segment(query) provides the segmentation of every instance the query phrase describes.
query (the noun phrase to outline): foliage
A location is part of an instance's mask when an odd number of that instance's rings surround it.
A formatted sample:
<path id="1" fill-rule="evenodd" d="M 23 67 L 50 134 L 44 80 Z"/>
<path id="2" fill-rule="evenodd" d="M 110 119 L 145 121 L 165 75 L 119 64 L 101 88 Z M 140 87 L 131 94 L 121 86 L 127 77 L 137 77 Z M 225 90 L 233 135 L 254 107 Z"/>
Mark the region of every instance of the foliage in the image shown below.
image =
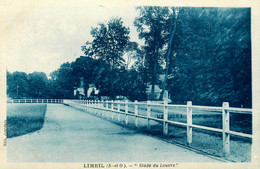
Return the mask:
<path id="1" fill-rule="evenodd" d="M 15 98 L 45 98 L 48 96 L 47 89 L 47 82 L 48 80 L 46 74 L 42 72 L 34 72 L 27 75 L 26 73 L 17 71 L 13 73 L 7 72 L 7 93 L 8 97 Z"/>
<path id="2" fill-rule="evenodd" d="M 28 83 L 29 89 L 28 94 L 33 98 L 45 98 L 46 96 L 47 81 L 48 81 L 46 74 L 42 72 L 35 72 L 28 74 Z"/>
<path id="3" fill-rule="evenodd" d="M 170 8 L 166 7 L 154 7 L 146 6 L 144 7 L 138 7 L 137 10 L 139 10 L 139 16 L 135 19 L 134 23 L 139 33 L 139 38 L 144 40 L 145 45 L 141 48 L 144 50 L 144 66 L 146 70 L 147 68 L 148 77 L 147 81 L 151 83 L 152 87 L 152 101 L 154 98 L 154 93 L 155 85 L 159 83 L 159 76 L 162 70 L 162 66 L 164 62 L 165 49 L 167 44 L 166 43 L 169 38 L 170 18 L 172 16 L 172 12 Z"/>
<path id="4" fill-rule="evenodd" d="M 83 46 L 82 49 L 86 55 L 86 56 L 90 56 L 94 58 L 95 59 L 100 59 L 98 58 L 105 60 L 108 65 L 110 65 L 111 68 L 115 66 L 118 67 L 123 65 L 124 60 L 122 57 L 124 53 L 125 48 L 129 41 L 129 28 L 127 28 L 123 25 L 123 21 L 119 18 L 112 18 L 106 23 L 101 23 L 96 27 L 92 28 L 90 33 L 94 39 L 91 43 L 89 42 L 86 43 L 86 46 Z"/>
<path id="5" fill-rule="evenodd" d="M 123 27 L 123 21 L 119 18 L 114 18 L 105 23 L 101 23 L 90 31 L 93 38 L 93 42 L 88 42 L 82 48 L 86 56 L 79 57 L 74 62 L 62 64 L 59 69 L 51 73 L 49 80 L 44 73 L 36 72 L 29 74 L 22 72 L 7 73 L 7 93 L 10 98 L 51 98 L 74 98 L 74 90 L 80 86 L 81 79 L 83 80 L 85 92 L 92 83 L 99 91 L 98 96 L 107 96 L 114 100 L 118 96 L 124 96 L 131 100 L 146 100 L 146 87 L 151 84 L 153 93 L 155 85 L 164 86 L 166 85 L 173 103 L 185 103 L 190 100 L 197 105 L 210 105 L 219 106 L 224 102 L 230 102 L 230 106 L 252 107 L 251 42 L 251 21 L 249 8 L 183 8 L 179 11 L 178 18 L 174 20 L 176 18 L 172 8 L 166 7 L 138 7 L 139 15 L 135 19 L 134 23 L 138 32 L 139 38 L 144 41 L 144 45 L 140 47 L 138 43 L 129 41 L 129 28 Z M 164 71 L 169 73 L 167 83 L 164 85 L 159 77 Z M 177 25 L 172 43 L 168 42 L 174 25 Z M 130 62 L 136 59 L 136 62 L 130 68 Z M 168 64 L 169 72 L 165 69 Z M 126 61 L 122 58 L 127 57 Z"/>
<path id="6" fill-rule="evenodd" d="M 26 73 L 22 72 L 17 72 L 17 71 L 13 73 L 7 72 L 7 93 L 9 97 L 14 98 L 19 98 L 28 97 L 28 78 Z"/>
<path id="7" fill-rule="evenodd" d="M 220 106 L 224 101 L 230 102 L 232 106 L 238 106 L 251 107 L 251 47 L 250 24 L 250 9 L 204 8 L 184 8 L 179 15 L 178 26 L 176 34 L 180 39 L 179 44 L 176 48 L 177 54 L 173 59 L 171 63 L 171 78 L 168 83 L 172 97 L 174 102 L 184 102 L 191 99 L 195 104 L 210 105 L 216 105 Z"/>
<path id="8" fill-rule="evenodd" d="M 50 74 L 52 82 L 52 84 L 53 92 L 55 93 L 55 97 L 58 98 L 73 98 L 74 96 L 74 89 L 79 82 L 80 79 L 76 78 L 78 77 L 73 74 L 72 66 L 71 66 L 72 64 L 68 62 L 65 62 L 67 63 L 62 64 L 59 69 L 55 71 Z"/>

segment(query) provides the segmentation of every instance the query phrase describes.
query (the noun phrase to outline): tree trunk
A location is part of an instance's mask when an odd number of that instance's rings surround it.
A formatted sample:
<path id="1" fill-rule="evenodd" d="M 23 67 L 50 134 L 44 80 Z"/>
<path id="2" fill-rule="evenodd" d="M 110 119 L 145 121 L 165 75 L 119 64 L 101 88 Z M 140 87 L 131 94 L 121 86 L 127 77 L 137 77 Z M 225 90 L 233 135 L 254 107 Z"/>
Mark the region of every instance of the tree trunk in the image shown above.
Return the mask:
<path id="1" fill-rule="evenodd" d="M 174 35 L 176 30 L 176 26 L 177 18 L 175 18 L 174 20 L 174 24 L 172 29 L 171 27 L 172 32 L 171 30 L 170 36 L 168 50 L 166 58 L 166 67 L 164 80 L 163 85 L 162 92 L 161 92 L 159 100 L 162 100 L 163 98 L 163 97 L 165 90 L 167 82 L 168 76 L 169 63 L 169 59 L 172 54 L 172 44 Z"/>
<path id="2" fill-rule="evenodd" d="M 155 87 L 156 81 L 157 67 L 157 62 L 156 64 L 158 52 L 157 47 L 155 50 L 154 61 L 153 74 L 151 84 L 152 85 L 151 92 L 151 100 L 155 100 Z"/>

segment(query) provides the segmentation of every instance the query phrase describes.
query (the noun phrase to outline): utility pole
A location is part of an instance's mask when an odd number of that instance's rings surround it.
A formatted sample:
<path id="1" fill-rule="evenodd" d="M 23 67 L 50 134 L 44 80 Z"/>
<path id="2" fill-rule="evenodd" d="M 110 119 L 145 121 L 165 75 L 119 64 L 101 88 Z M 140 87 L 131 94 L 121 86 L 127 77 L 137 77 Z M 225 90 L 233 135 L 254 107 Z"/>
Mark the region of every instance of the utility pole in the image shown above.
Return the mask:
<path id="1" fill-rule="evenodd" d="M 163 98 L 163 97 L 167 83 L 168 76 L 168 72 L 170 59 L 170 55 L 172 55 L 172 46 L 174 35 L 176 31 L 176 27 L 178 14 L 180 10 L 179 7 L 174 7 L 174 10 L 172 12 L 173 15 L 175 12 L 175 17 L 172 17 L 173 21 L 171 22 L 173 23 L 172 26 L 174 27 L 170 28 L 170 36 L 169 40 L 168 49 L 166 57 L 166 66 L 165 75 L 163 83 L 163 88 L 161 92 L 159 100 L 162 100 Z"/>

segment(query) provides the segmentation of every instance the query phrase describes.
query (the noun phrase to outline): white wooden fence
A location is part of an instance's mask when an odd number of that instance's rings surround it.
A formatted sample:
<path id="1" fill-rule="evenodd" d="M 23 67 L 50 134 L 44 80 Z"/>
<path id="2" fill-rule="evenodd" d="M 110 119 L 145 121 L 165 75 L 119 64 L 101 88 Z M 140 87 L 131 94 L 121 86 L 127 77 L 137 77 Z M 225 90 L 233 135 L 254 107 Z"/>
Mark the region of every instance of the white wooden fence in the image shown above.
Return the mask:
<path id="1" fill-rule="evenodd" d="M 61 104 L 63 103 L 63 99 L 10 99 L 12 100 L 7 100 L 7 103 L 48 103 Z"/>
<path id="2" fill-rule="evenodd" d="M 142 118 L 147 120 L 147 130 L 150 130 L 151 126 L 151 120 L 157 121 L 163 123 L 163 135 L 168 136 L 168 124 L 172 124 L 181 126 L 185 126 L 187 129 L 187 143 L 190 144 L 192 143 L 192 129 L 195 128 L 221 133 L 223 138 L 223 152 L 227 157 L 230 153 L 230 135 L 234 135 L 253 139 L 252 138 L 252 134 L 248 134 L 239 132 L 231 131 L 230 128 L 230 122 L 229 118 L 230 116 L 230 112 L 235 113 L 248 114 L 252 114 L 252 109 L 240 108 L 233 108 L 229 107 L 229 103 L 224 101 L 222 107 L 218 107 L 200 106 L 192 105 L 191 101 L 187 101 L 187 105 L 179 105 L 169 104 L 165 101 L 164 104 L 151 103 L 150 101 L 145 102 L 147 103 L 141 102 L 132 102 L 124 101 L 126 102 L 116 101 L 107 101 L 85 100 L 64 100 L 63 102 L 66 104 L 86 110 L 96 113 L 100 110 L 107 112 L 114 112 L 114 113 L 110 113 L 111 118 L 114 119 L 114 114 L 117 113 L 117 119 L 119 122 L 122 117 L 120 115 L 124 115 L 125 119 L 124 120 L 127 126 L 129 121 L 128 116 L 135 116 L 135 126 L 138 127 L 138 118 Z M 208 111 L 215 111 L 222 112 L 222 129 L 219 128 L 209 127 L 193 124 L 192 119 L 193 112 L 192 114 L 193 109 L 196 109 Z M 168 120 L 168 108 L 179 108 L 186 108 L 186 123 Z M 151 106 L 157 106 L 163 113 L 163 118 L 155 117 L 151 117 Z M 130 105 L 135 109 L 130 113 L 128 110 Z M 145 108 L 146 114 L 144 114 L 144 106 Z M 103 118 L 104 114 L 101 114 Z M 106 114 L 107 117 L 109 114 Z M 114 106 L 117 105 L 117 107 Z"/>
<path id="3" fill-rule="evenodd" d="M 66 104 L 96 113 L 98 109 L 107 112 L 112 112 L 117 113 L 117 121 L 120 121 L 122 119 L 121 115 L 123 114 L 125 117 L 125 125 L 128 125 L 129 121 L 128 116 L 135 116 L 135 127 L 138 127 L 138 118 L 142 118 L 147 120 L 147 130 L 151 130 L 151 120 L 157 121 L 163 123 L 163 135 L 166 136 L 168 135 L 168 131 L 169 129 L 168 124 L 172 124 L 187 127 L 187 143 L 190 144 L 192 143 L 192 129 L 197 128 L 201 129 L 215 132 L 222 133 L 223 145 L 223 151 L 226 155 L 230 155 L 230 135 L 234 135 L 248 138 L 252 139 L 252 134 L 243 133 L 230 130 L 230 112 L 234 113 L 243 114 L 252 114 L 252 109 L 240 108 L 235 108 L 229 107 L 229 102 L 223 102 L 222 107 L 200 106 L 192 105 L 192 101 L 188 101 L 186 105 L 182 105 L 168 104 L 165 100 L 164 104 L 155 103 L 151 103 L 150 101 L 145 102 L 111 101 L 82 100 L 56 99 L 14 99 L 10 100 L 7 100 L 7 103 L 37 103 L 60 104 Z M 194 109 L 197 109 L 207 111 L 213 111 L 222 112 L 222 129 L 219 128 L 209 127 L 193 124 L 192 117 Z M 168 119 L 168 108 L 182 108 L 186 109 L 186 122 L 181 122 L 173 121 Z M 152 117 L 150 113 L 154 111 L 160 111 L 164 114 L 162 116 Z M 135 109 L 131 112 L 129 110 L 129 105 Z M 109 113 L 111 118 L 113 119 L 115 118 L 113 113 Z M 157 106 L 157 109 L 151 110 L 151 106 Z M 100 115 L 104 118 L 104 113 Z M 107 117 L 109 114 L 106 114 Z"/>

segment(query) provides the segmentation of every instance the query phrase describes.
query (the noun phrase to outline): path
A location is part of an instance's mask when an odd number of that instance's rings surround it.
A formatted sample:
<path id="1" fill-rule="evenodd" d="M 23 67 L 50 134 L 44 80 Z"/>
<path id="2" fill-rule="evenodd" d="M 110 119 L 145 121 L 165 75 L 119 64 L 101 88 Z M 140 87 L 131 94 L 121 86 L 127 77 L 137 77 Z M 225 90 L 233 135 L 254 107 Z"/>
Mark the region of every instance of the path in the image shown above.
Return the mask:
<path id="1" fill-rule="evenodd" d="M 7 142 L 7 156 L 8 162 L 217 162 L 216 160 L 163 141 L 128 129 L 120 126 L 108 121 L 83 112 L 67 106 L 56 104 L 48 104 L 45 123 L 42 129 L 36 132 L 22 136 L 8 139 Z"/>

